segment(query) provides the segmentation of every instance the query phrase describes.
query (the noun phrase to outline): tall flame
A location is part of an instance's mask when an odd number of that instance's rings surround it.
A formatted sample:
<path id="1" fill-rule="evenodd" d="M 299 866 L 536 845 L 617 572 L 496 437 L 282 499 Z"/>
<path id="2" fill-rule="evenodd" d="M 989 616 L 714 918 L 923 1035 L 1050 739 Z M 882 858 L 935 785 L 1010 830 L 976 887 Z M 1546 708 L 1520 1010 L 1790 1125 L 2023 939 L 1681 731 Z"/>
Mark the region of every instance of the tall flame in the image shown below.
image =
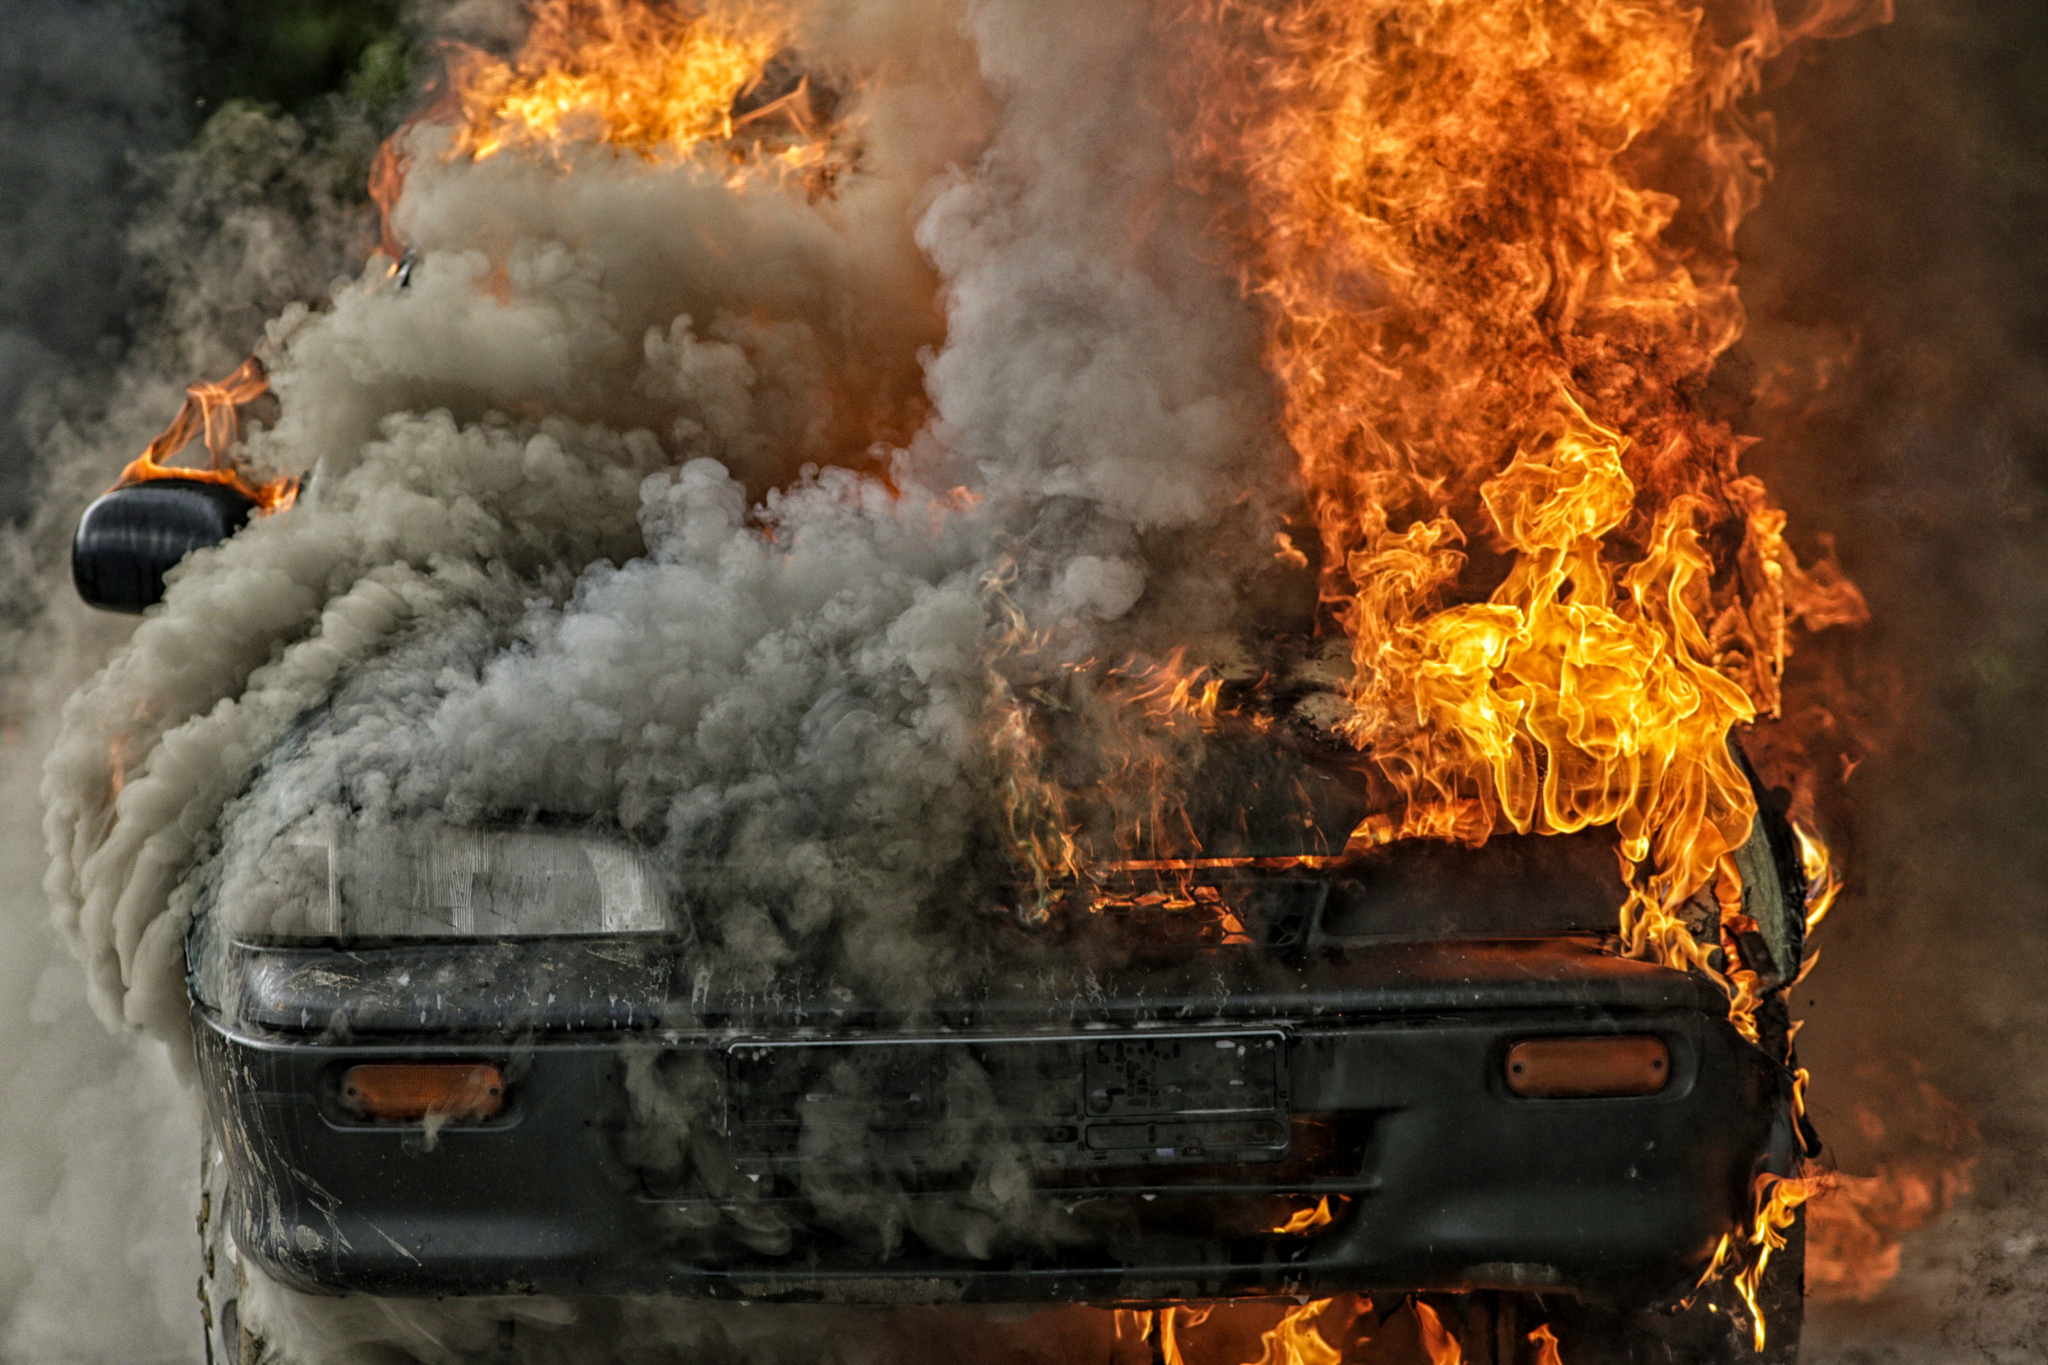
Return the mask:
<path id="1" fill-rule="evenodd" d="M 1792 620 L 1813 627 L 1861 618 L 1861 598 L 1830 564 L 1803 568 L 1786 544 L 1783 515 L 1738 464 L 1745 442 L 1698 402 L 1719 356 L 1741 336 L 1732 233 L 1755 196 L 1761 163 L 1732 106 L 1757 85 L 1761 62 L 1794 36 L 1757 2 L 1734 37 L 1689 5 L 1587 0 L 1556 4 L 1200 0 L 1193 10 L 1217 35 L 1190 159 L 1194 174 L 1242 182 L 1250 205 L 1238 224 L 1248 287 L 1265 305 L 1267 351 L 1320 540 L 1324 606 L 1350 639 L 1354 671 L 1348 732 L 1405 798 L 1399 815 L 1360 831 L 1366 840 L 1425 835 L 1477 842 L 1502 829 L 1551 833 L 1615 824 L 1636 885 L 1623 919 L 1631 952 L 1685 966 L 1707 961 L 1676 915 L 1747 835 L 1755 801 L 1728 744 L 1736 727 L 1776 708 Z M 1818 10 L 1805 28 L 1839 27 L 1847 1 Z"/>
<path id="2" fill-rule="evenodd" d="M 1750 1311 L 1754 1347 L 1759 1354 L 1765 1349 L 1769 1325 L 1759 1300 L 1761 1283 L 1773 1256 L 1787 1249 L 1787 1232 L 1793 1224 L 1797 1210 L 1823 1188 L 1828 1177 L 1809 1169 L 1792 1178 L 1780 1178 L 1767 1173 L 1757 1176 L 1755 1187 L 1757 1209 L 1750 1240 L 1756 1252 L 1733 1277 L 1733 1284 Z"/>
<path id="3" fill-rule="evenodd" d="M 1730 1019 L 1754 1042 L 1761 982 L 1731 947 L 1748 922 L 1732 860 L 1756 814 L 1752 788 L 1730 746 L 1739 726 L 1777 711 L 1794 624 L 1817 629 L 1864 619 L 1863 599 L 1830 561 L 1804 567 L 1786 542 L 1786 516 L 1739 463 L 1747 443 L 1704 404 L 1718 360 L 1743 334 L 1733 239 L 1768 170 L 1737 105 L 1758 87 L 1763 63 L 1801 35 L 1835 36 L 1889 15 L 1888 0 L 1818 0 L 1795 28 L 1766 0 L 1740 0 L 1711 22 L 1686 0 L 1566 0 L 1535 6 L 1501 0 L 1192 0 L 1187 12 L 1214 35 L 1194 74 L 1202 115 L 1188 142 L 1188 173 L 1199 182 L 1242 187 L 1242 203 L 1223 223 L 1265 317 L 1265 349 L 1318 538 L 1326 618 L 1348 636 L 1353 672 L 1345 732 L 1401 796 L 1400 809 L 1366 822 L 1354 843 L 1616 827 L 1629 889 L 1619 920 L 1626 953 L 1711 975 L 1728 991 Z M 1716 1256 L 1749 1302 L 1814 1178 L 1762 1178 L 1743 1251 Z M 1684 904 L 1705 892 L 1720 906 L 1721 932 L 1703 944 L 1681 918 Z M 1815 843 L 1806 842 L 1816 925 L 1834 892 Z"/>
<path id="4" fill-rule="evenodd" d="M 1817 930 L 1826 918 L 1841 890 L 1840 877 L 1827 846 L 1814 834 L 1802 826 L 1795 829 L 1799 845 L 1804 875 L 1809 889 L 1805 927 L 1808 935 Z"/>
<path id="5" fill-rule="evenodd" d="M 1156 1332 L 1159 1358 L 1165 1365 L 1187 1365 L 1180 1342 L 1180 1331 L 1201 1325 L 1211 1316 L 1212 1307 L 1204 1306 L 1174 1306 L 1156 1310 L 1114 1310 L 1115 1334 L 1120 1341 L 1128 1334 L 1144 1341 L 1152 1341 Z"/>
<path id="6" fill-rule="evenodd" d="M 1429 1360 L 1429 1365 L 1463 1365 L 1463 1352 L 1459 1342 L 1432 1307 L 1420 1301 L 1411 1299 L 1409 1305 L 1417 1323 L 1420 1343 Z"/>

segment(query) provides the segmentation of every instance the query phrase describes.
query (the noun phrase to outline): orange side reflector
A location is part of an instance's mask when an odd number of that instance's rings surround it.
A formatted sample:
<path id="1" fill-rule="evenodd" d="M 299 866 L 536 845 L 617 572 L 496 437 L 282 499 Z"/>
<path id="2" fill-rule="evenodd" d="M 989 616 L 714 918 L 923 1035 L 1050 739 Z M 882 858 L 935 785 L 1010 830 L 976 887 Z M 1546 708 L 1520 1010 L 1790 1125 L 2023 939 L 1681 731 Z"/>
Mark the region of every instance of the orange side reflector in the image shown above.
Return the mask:
<path id="1" fill-rule="evenodd" d="M 350 1067 L 341 1080 L 341 1096 L 345 1107 L 360 1117 L 390 1121 L 421 1121 L 431 1116 L 457 1120 L 479 1120 L 493 1117 L 503 1108 L 505 1092 L 504 1078 L 498 1066 L 487 1063 L 374 1063 Z"/>
<path id="2" fill-rule="evenodd" d="M 1507 1087 L 1517 1096 L 1549 1098 L 1648 1095 L 1664 1089 L 1671 1071 L 1668 1049 L 1661 1039 L 1651 1036 L 1534 1038 L 1513 1045 L 1507 1053 L 1505 1068 Z"/>

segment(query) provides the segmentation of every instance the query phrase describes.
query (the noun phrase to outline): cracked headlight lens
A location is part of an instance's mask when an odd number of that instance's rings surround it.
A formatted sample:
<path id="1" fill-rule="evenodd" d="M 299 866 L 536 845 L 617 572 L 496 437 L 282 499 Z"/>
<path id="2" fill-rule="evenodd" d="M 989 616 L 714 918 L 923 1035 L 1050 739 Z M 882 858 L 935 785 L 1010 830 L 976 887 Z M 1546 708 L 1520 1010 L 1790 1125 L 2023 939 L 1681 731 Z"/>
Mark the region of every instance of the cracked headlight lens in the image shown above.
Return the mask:
<path id="1" fill-rule="evenodd" d="M 645 852 L 622 841 L 549 830 L 479 830 L 419 825 L 343 829 L 331 832 L 302 831 L 277 845 L 276 880 L 296 888 L 254 916 L 236 915 L 244 930 L 289 936 L 365 938 L 504 937 L 669 932 L 679 928 L 666 879 Z"/>

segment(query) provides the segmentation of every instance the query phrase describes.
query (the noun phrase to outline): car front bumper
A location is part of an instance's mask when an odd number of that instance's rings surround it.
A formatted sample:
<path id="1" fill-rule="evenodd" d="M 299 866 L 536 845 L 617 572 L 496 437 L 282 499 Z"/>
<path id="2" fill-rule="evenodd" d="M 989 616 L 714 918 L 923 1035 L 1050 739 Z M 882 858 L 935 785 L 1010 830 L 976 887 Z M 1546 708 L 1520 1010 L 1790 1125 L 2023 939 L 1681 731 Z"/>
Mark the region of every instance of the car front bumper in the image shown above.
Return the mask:
<path id="1" fill-rule="evenodd" d="M 484 970 L 429 950 L 246 949 L 232 1008 L 194 1010 L 209 1121 L 227 1159 L 231 1226 L 240 1250 L 275 1278 L 303 1289 L 391 1294 L 668 1293 L 734 1298 L 906 1303 L 974 1300 L 1126 1302 L 1339 1290 L 1554 1286 L 1647 1298 L 1695 1277 L 1720 1237 L 1746 1215 L 1754 1175 L 1790 1164 L 1792 1138 L 1784 1073 L 1735 1031 L 1695 979 L 1561 945 L 1468 945 L 1356 967 L 1336 966 L 1206 998 L 1147 993 L 1142 1004 L 1053 1021 L 977 1015 L 908 1031 L 869 1020 L 805 1020 L 785 1028 L 734 1018 L 677 1028 L 617 1013 L 632 994 L 551 966 L 548 991 L 499 968 L 498 984 L 551 1007 L 512 1032 L 480 1029 L 445 973 Z M 1271 1046 L 1273 1084 L 1258 1103 L 1282 1125 L 1225 1139 L 1269 1146 L 1261 1160 L 1191 1159 L 1215 1124 L 1143 1129 L 1158 1146 L 1107 1169 L 1082 1169 L 1097 1129 L 1059 1130 L 1079 1156 L 1037 1177 L 1028 1232 L 988 1192 L 876 1173 L 819 1231 L 817 1192 L 773 1145 L 734 1158 L 738 1190 L 661 1183 L 633 1149 L 647 1106 L 635 1087 L 677 1058 L 729 1088 L 741 1060 L 780 1046 L 843 1057 L 877 1049 L 988 1049 L 992 1041 L 1050 1056 L 1181 1039 Z M 506 1111 L 486 1123 L 429 1126 L 361 1122 L 338 1106 L 338 1076 L 354 1064 L 439 1059 L 497 1061 L 511 1079 Z M 1659 1094 L 1624 1098 L 1524 1099 L 1507 1091 L 1502 1058 L 1517 1040 L 1558 1035 L 1655 1034 L 1670 1049 L 1671 1079 Z M 711 1141 L 738 1152 L 738 1102 L 728 1090 L 705 1101 Z M 1319 1227 L 1281 1234 L 1287 1208 L 1331 1210 Z M 401 979 L 418 1007 L 395 1004 Z"/>

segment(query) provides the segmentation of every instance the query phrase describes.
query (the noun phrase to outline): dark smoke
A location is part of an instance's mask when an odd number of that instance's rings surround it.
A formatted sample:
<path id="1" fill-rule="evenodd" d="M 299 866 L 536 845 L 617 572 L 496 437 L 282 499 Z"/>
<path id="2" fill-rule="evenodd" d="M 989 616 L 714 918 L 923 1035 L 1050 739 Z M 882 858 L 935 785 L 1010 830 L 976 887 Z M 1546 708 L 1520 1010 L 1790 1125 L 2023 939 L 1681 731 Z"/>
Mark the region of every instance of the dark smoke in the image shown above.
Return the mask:
<path id="1" fill-rule="evenodd" d="M 22 411 L 39 389 L 58 380 L 105 376 L 128 342 L 130 313 L 140 301 L 140 282 L 122 233 L 148 191 L 140 159 L 175 145 L 184 130 L 173 79 L 165 64 L 164 6 L 160 0 L 103 0 L 93 3 L 23 0 L 0 11 L 0 182 L 8 188 L 0 209 L 0 523 L 24 520 L 36 461 L 32 415 Z"/>
<path id="2" fill-rule="evenodd" d="M 1752 458 L 1807 534 L 1833 533 L 1874 614 L 1844 665 L 1862 695 L 1843 709 L 1874 745 L 1826 816 L 1852 880 L 1821 940 L 1822 962 L 1795 1004 L 1810 1019 L 1801 1058 L 1815 1073 L 1815 1117 L 1846 1172 L 1867 1175 L 1911 1142 L 1912 1106 L 1898 1106 L 1916 1067 L 1975 1118 L 1984 1138 L 1973 1197 L 1906 1243 L 1901 1276 L 1870 1305 L 1814 1309 L 1809 1356 L 1830 1365 L 2038 1360 L 2048 1333 L 2048 1066 L 2048 800 L 2048 258 L 2048 11 L 2029 0 L 1902 0 L 1894 25 L 1819 48 L 1765 102 L 1779 120 L 1778 177 L 1744 235 L 1748 349 L 1760 372 L 1842 357 L 1755 415 L 1770 438 Z M 1881 1138 L 1864 1124 L 1860 1108 L 1886 1122 Z"/>

